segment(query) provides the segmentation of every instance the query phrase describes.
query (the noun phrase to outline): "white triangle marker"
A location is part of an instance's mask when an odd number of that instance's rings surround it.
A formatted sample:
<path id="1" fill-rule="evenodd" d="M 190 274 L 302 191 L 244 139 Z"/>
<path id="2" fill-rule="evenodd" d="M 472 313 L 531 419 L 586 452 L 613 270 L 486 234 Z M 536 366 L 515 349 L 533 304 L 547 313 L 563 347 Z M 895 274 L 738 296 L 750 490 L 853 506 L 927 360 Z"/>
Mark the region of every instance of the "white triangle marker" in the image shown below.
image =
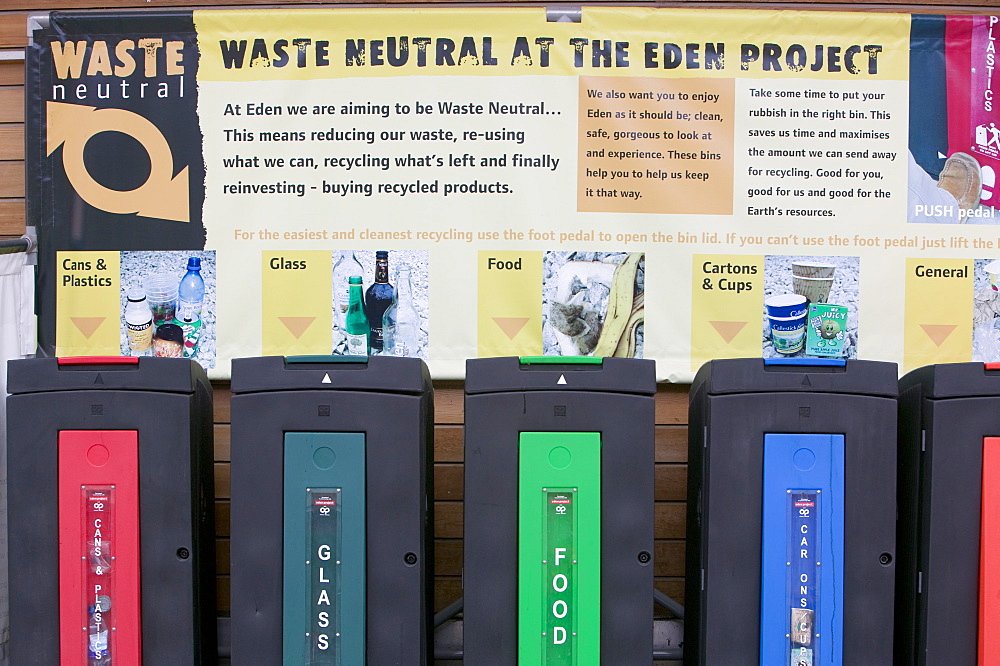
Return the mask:
<path id="1" fill-rule="evenodd" d="M 323 378 L 321 383 L 328 384 L 332 383 L 330 377 L 328 373 L 326 373 Z"/>
<path id="2" fill-rule="evenodd" d="M 567 382 L 565 376 L 561 374 L 559 379 L 556 384 L 564 385 L 568 383 Z"/>
<path id="3" fill-rule="evenodd" d="M 947 159 L 947 156 L 943 154 L 939 151 L 938 154 L 938 158 L 941 159 Z"/>

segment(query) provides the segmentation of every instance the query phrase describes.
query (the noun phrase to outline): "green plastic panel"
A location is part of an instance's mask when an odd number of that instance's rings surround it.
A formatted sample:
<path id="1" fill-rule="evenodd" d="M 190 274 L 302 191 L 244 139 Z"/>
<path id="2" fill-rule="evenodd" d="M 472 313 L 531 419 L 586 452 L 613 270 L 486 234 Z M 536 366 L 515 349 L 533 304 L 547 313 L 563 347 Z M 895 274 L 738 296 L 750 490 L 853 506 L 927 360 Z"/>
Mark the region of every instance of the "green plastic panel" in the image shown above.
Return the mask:
<path id="1" fill-rule="evenodd" d="M 350 666 L 365 664 L 366 574 L 365 435 L 358 433 L 317 433 L 291 432 L 284 435 L 283 557 L 283 666 Z"/>
<path id="2" fill-rule="evenodd" d="M 519 361 L 521 365 L 542 364 L 603 364 L 603 357 L 579 356 L 564 356 L 551 355 L 547 356 L 528 356 L 520 357 Z"/>
<path id="3" fill-rule="evenodd" d="M 522 432 L 519 439 L 518 554 L 518 653 L 520 666 L 596 666 L 600 663 L 601 587 L 601 433 Z"/>

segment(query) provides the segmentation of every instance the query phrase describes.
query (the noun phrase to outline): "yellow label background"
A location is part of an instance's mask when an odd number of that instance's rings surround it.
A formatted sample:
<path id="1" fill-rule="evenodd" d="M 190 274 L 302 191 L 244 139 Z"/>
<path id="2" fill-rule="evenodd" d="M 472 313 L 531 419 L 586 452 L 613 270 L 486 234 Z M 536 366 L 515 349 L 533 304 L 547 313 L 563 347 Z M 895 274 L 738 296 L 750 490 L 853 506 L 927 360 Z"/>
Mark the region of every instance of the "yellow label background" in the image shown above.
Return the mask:
<path id="1" fill-rule="evenodd" d="M 261 276 L 262 288 L 260 317 L 261 321 L 263 355 L 331 354 L 332 341 L 332 256 L 329 251 L 312 250 L 308 251 L 262 251 Z M 271 268 L 272 261 L 305 262 L 305 269 Z"/>
<path id="2" fill-rule="evenodd" d="M 970 361 L 972 352 L 972 305 L 973 261 L 956 259 L 908 258 L 906 262 L 904 342 L 904 371 L 931 364 Z M 918 267 L 953 269 L 967 268 L 968 278 L 941 278 L 917 277 L 914 270 Z"/>
<path id="3" fill-rule="evenodd" d="M 120 295 L 120 269 L 119 252 L 61 252 L 57 253 L 56 322 L 56 356 L 116 356 L 120 354 L 120 334 L 122 323 L 122 305 Z M 75 286 L 63 283 L 67 276 L 79 278 L 93 277 L 110 279 L 110 284 L 105 286 Z M 89 265 L 90 269 L 83 269 L 82 265 Z M 82 267 L 74 271 L 73 266 Z"/>
<path id="4" fill-rule="evenodd" d="M 748 255 L 693 255 L 692 272 L 691 370 L 695 371 L 708 360 L 724 358 L 755 357 L 761 355 L 761 325 L 764 278 L 764 257 Z M 756 274 L 721 274 L 706 273 L 703 268 L 706 262 L 716 265 L 731 264 L 756 268 Z M 738 293 L 733 289 L 720 290 L 720 277 L 732 282 L 748 283 L 752 288 Z M 706 279 L 712 285 L 712 289 L 705 289 Z"/>
<path id="5" fill-rule="evenodd" d="M 541 355 L 542 351 L 541 309 L 542 273 L 542 252 L 480 251 L 478 255 L 478 351 L 480 357 Z M 520 270 L 504 270 L 488 267 L 491 258 L 501 262 L 521 262 Z"/>

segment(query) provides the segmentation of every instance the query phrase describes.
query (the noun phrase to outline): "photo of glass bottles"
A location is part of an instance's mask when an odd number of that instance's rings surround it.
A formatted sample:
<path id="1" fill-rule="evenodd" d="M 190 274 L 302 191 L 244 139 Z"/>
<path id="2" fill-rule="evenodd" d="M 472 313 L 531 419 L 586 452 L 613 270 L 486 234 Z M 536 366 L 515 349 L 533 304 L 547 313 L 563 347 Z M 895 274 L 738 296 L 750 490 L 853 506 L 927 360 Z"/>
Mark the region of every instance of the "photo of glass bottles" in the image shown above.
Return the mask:
<path id="1" fill-rule="evenodd" d="M 127 251 L 120 254 L 120 276 L 122 307 L 121 354 L 128 356 L 192 357 L 207 369 L 214 366 L 216 354 L 215 337 L 215 251 Z"/>
<path id="2" fill-rule="evenodd" d="M 333 354 L 380 355 L 427 358 L 428 323 L 428 251 L 411 250 L 399 251 L 342 250 L 333 253 Z"/>

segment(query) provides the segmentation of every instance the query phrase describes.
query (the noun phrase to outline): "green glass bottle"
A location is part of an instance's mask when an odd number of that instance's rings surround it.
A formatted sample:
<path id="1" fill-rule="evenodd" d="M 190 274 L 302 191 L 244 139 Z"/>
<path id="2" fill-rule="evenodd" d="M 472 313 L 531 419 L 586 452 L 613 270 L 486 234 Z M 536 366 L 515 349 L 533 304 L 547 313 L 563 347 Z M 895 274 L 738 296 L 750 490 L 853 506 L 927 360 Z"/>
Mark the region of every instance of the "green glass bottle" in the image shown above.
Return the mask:
<path id="1" fill-rule="evenodd" d="M 364 311 L 362 276 L 350 276 L 348 281 L 349 289 L 349 300 L 347 312 L 345 318 L 345 330 L 347 346 L 346 355 L 366 355 L 370 354 L 369 341 L 369 323 Z"/>

